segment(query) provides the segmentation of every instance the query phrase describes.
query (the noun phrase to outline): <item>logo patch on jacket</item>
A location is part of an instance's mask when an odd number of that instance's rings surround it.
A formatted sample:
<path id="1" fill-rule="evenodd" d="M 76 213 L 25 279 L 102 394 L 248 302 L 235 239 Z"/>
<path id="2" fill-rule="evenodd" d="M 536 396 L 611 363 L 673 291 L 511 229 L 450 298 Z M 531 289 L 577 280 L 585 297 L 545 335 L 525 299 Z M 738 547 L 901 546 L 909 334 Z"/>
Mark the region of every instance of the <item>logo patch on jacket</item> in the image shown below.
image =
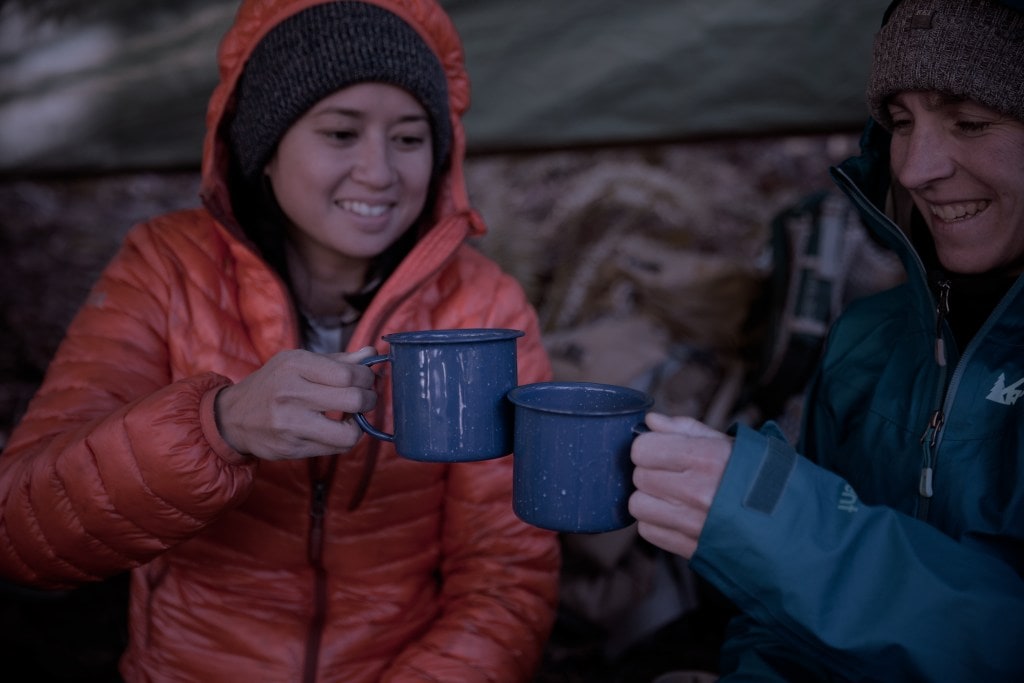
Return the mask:
<path id="1" fill-rule="evenodd" d="M 1010 406 L 1014 405 L 1021 396 L 1024 395 L 1024 378 L 1008 386 L 1006 384 L 1005 374 L 1000 374 L 987 397 L 985 397 L 989 400 L 1002 405 Z"/>

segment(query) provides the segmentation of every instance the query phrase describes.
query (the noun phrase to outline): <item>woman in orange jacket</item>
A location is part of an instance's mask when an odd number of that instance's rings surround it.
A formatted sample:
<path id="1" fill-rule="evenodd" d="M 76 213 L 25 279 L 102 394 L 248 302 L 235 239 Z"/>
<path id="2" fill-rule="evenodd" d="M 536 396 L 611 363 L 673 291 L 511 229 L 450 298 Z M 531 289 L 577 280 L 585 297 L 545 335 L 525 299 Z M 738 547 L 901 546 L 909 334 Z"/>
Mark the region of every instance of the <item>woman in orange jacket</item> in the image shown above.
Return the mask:
<path id="1" fill-rule="evenodd" d="M 0 574 L 8 580 L 43 588 L 73 587 L 131 569 L 130 640 L 120 666 L 127 681 L 527 681 L 533 677 L 554 618 L 559 554 L 554 534 L 523 524 L 512 515 L 510 458 L 446 465 L 403 460 L 390 444 L 363 437 L 352 420 L 324 417 L 375 410 L 373 422 L 390 426 L 390 391 L 360 362 L 384 333 L 406 330 L 473 327 L 519 328 L 519 382 L 528 383 L 551 377 L 533 310 L 517 283 L 465 241 L 485 228 L 469 204 L 463 178 L 464 136 L 460 119 L 470 100 L 460 41 L 450 20 L 434 0 L 246 0 L 220 47 L 220 82 L 209 103 L 202 173 L 202 208 L 162 216 L 134 227 L 70 326 L 36 397 L 0 457 Z"/>

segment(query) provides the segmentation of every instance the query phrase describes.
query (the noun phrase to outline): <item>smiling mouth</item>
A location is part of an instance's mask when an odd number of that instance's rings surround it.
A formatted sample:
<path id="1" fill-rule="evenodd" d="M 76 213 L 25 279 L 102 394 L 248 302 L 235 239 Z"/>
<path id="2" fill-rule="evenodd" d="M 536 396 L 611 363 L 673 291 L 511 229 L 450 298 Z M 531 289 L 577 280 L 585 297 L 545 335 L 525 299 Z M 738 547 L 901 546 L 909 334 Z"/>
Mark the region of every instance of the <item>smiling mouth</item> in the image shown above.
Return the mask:
<path id="1" fill-rule="evenodd" d="M 391 205 L 385 204 L 370 204 L 365 202 L 355 201 L 343 201 L 339 203 L 343 209 L 359 216 L 374 218 L 384 215 L 389 209 Z"/>
<path id="2" fill-rule="evenodd" d="M 990 204 L 988 200 L 941 205 L 930 204 L 929 207 L 931 214 L 935 217 L 945 222 L 954 222 L 966 220 L 975 216 L 987 209 Z"/>

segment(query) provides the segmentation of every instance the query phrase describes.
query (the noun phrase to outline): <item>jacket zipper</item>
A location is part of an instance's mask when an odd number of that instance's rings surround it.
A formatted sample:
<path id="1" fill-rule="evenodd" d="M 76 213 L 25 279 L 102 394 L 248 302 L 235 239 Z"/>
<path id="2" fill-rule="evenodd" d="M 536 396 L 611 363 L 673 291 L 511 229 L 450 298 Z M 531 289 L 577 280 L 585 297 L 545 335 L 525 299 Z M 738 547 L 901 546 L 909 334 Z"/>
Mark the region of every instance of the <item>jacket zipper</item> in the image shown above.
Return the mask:
<path id="1" fill-rule="evenodd" d="M 310 523 L 307 542 L 307 559 L 314 572 L 313 612 L 308 630 L 303 679 L 303 683 L 316 683 L 321 641 L 326 620 L 327 602 L 327 574 L 323 562 L 323 549 L 326 535 L 324 525 L 328 493 L 337 463 L 337 456 L 330 456 L 328 466 L 322 475 L 318 471 L 317 458 L 308 459 L 311 485 Z M 359 506 L 367 491 L 378 458 L 379 444 L 375 442 L 369 446 L 362 474 L 347 509 L 353 511 Z M 398 298 L 376 316 L 374 326 L 369 338 L 374 339 L 381 334 L 384 323 L 405 299 L 408 295 Z M 296 340 L 301 339 L 298 318 L 292 308 L 292 326 Z M 426 280 L 454 257 L 454 251 L 421 280 Z M 409 292 L 415 291 L 416 287 L 410 287 Z"/>
<path id="2" fill-rule="evenodd" d="M 307 634 L 307 642 L 302 683 L 316 683 L 321 643 L 327 616 L 327 572 L 323 562 L 323 550 L 326 538 L 325 522 L 328 494 L 337 464 L 337 455 L 329 456 L 327 468 L 321 473 L 317 457 L 309 459 L 308 464 L 311 486 L 310 521 L 307 543 L 307 560 L 313 571 L 313 610 Z M 369 445 L 363 471 L 348 507 L 350 511 L 356 509 L 365 495 L 377 460 L 378 445 L 375 441 Z M 380 324 L 375 331 L 379 334 Z"/>
<path id="3" fill-rule="evenodd" d="M 329 488 L 337 463 L 336 456 L 330 456 L 329 464 L 323 473 L 318 472 L 316 459 L 309 459 L 309 469 L 312 487 L 307 552 L 308 561 L 313 570 L 313 611 L 308 630 L 303 679 L 303 683 L 316 683 L 320 646 L 326 621 L 327 601 L 327 582 L 326 569 L 323 563 L 323 550 L 325 538 L 324 522 Z"/>
<path id="4" fill-rule="evenodd" d="M 307 634 L 307 642 L 302 683 L 316 683 L 321 643 L 327 616 L 327 572 L 323 562 L 323 550 L 326 537 L 325 522 L 328 493 L 337 464 L 337 455 L 329 457 L 327 468 L 321 474 L 317 458 L 308 459 L 308 464 L 311 486 L 310 521 L 307 543 L 307 560 L 313 571 L 313 610 Z M 356 509 L 365 495 L 377 461 L 378 444 L 374 442 L 369 447 L 364 465 L 364 469 L 348 507 L 350 511 Z M 386 317 L 379 317 L 371 339 L 378 335 Z M 388 310 L 388 314 L 398 305 L 399 301 Z"/>
<path id="5" fill-rule="evenodd" d="M 323 562 L 323 549 L 326 535 L 324 525 L 328 493 L 337 463 L 337 456 L 330 456 L 328 466 L 322 474 L 318 471 L 317 458 L 308 459 L 311 484 L 310 522 L 307 547 L 308 561 L 314 572 L 313 612 L 308 631 L 303 679 L 303 683 L 316 683 L 321 642 L 327 615 L 327 574 Z M 376 464 L 379 445 L 375 442 L 369 446 L 363 472 L 348 507 L 350 511 L 358 507 L 366 493 Z M 377 315 L 370 339 L 374 339 L 381 334 L 384 323 L 406 298 L 402 297 L 392 302 L 390 306 Z M 437 266 L 439 270 L 454 254 Z"/>
<path id="6" fill-rule="evenodd" d="M 949 295 L 951 284 L 948 280 L 940 283 L 939 297 L 936 306 L 935 361 L 940 371 L 939 383 L 934 407 L 925 430 L 920 439 L 922 446 L 922 461 L 918 484 L 918 503 L 916 516 L 921 519 L 926 519 L 929 513 L 929 506 L 934 493 L 933 482 L 937 448 L 945 419 L 944 407 L 946 391 L 945 387 L 948 358 L 943 329 L 945 320 L 949 312 Z M 925 272 L 924 265 L 916 251 L 912 249 L 906 239 L 892 220 L 871 203 L 843 169 L 836 169 L 834 176 L 840 180 L 840 184 L 854 203 L 875 217 L 879 224 L 903 242 L 922 276 Z"/>
<path id="7" fill-rule="evenodd" d="M 949 281 L 939 282 L 939 295 L 936 307 L 936 331 L 935 354 L 936 362 L 943 376 L 940 385 L 940 394 L 938 406 L 933 412 L 926 428 L 920 439 L 922 446 L 922 462 L 918 487 L 919 501 L 917 517 L 921 519 L 927 519 L 931 500 L 934 494 L 933 481 L 939 435 L 943 427 L 945 418 L 943 409 L 942 388 L 945 373 L 948 363 L 948 357 L 943 332 L 943 327 L 950 310 L 949 298 L 951 286 Z"/>

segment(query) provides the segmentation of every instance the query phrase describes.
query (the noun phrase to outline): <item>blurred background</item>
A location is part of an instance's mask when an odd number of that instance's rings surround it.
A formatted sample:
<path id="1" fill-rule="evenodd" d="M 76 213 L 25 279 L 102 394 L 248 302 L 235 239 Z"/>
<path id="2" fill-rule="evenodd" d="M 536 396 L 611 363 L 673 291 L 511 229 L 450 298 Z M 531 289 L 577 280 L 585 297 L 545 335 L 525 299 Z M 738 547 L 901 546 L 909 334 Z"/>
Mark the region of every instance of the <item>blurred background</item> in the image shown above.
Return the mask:
<path id="1" fill-rule="evenodd" d="M 762 3 L 745 0 L 694 1 L 536 0 L 443 0 L 463 36 L 474 99 L 466 124 L 471 149 L 477 152 L 659 142 L 712 136 L 846 131 L 858 128 L 865 114 L 862 92 L 873 31 L 887 2 L 883 0 L 837 3 L 809 0 Z M 215 50 L 237 7 L 237 0 L 99 0 L 87 3 L 70 0 L 6 0 L 0 7 L 0 165 L 4 173 L 84 171 L 192 167 L 198 162 L 206 100 L 216 80 Z"/>
<path id="2" fill-rule="evenodd" d="M 491 230 L 477 245 L 519 278 L 536 305 L 558 377 L 629 385 L 651 392 L 660 411 L 696 416 L 722 429 L 733 421 L 774 419 L 794 435 L 802 390 L 828 323 L 848 299 L 893 283 L 900 275 L 895 263 L 870 240 L 830 185 L 827 168 L 854 153 L 867 112 L 863 99 L 872 38 L 888 0 L 837 3 L 820 0 L 665 2 L 661 0 L 441 0 L 462 33 L 472 88 L 467 175 L 471 197 Z M 216 46 L 238 7 L 236 0 L 0 0 L 0 406 L 0 449 L 39 382 L 72 314 L 131 224 L 163 212 L 196 204 L 206 101 L 217 79 Z M 614 534 L 567 538 L 562 610 L 540 681 L 646 681 L 671 668 L 714 672 L 717 643 L 729 609 L 679 562 L 648 547 L 629 529 Z M 16 681 L 116 681 L 114 664 L 123 642 L 123 576 L 103 584 L 45 598 L 10 586 L 0 593 L 0 651 Z"/>

